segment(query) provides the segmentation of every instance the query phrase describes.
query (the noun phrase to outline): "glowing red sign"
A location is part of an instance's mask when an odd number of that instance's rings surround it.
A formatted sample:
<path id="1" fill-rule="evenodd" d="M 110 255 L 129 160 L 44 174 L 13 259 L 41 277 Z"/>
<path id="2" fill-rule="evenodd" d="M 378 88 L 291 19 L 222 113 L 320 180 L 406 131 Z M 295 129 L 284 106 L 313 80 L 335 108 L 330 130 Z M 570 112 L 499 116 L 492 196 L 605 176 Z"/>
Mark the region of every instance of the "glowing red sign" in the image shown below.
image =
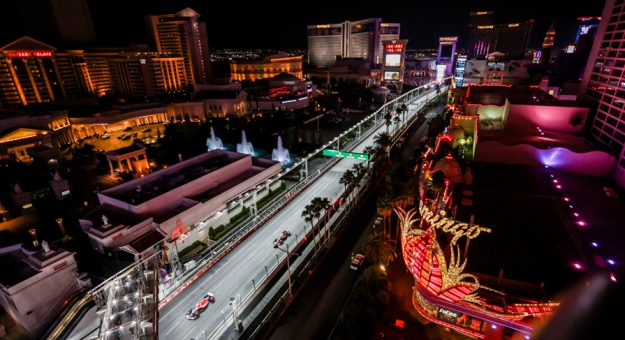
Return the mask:
<path id="1" fill-rule="evenodd" d="M 59 263 L 54 266 L 53 267 L 54 270 L 58 270 L 66 266 L 68 262 L 64 261 L 60 263 Z"/>
<path id="2" fill-rule="evenodd" d="M 173 230 L 171 234 L 172 236 L 172 240 L 176 240 L 180 235 L 189 231 L 190 230 L 190 226 L 180 227 L 179 225 L 177 228 Z"/>
<path id="3" fill-rule="evenodd" d="M 9 52 L 8 55 L 11 58 L 16 58 L 35 57 L 51 57 L 53 52 L 49 51 L 19 51 L 17 52 Z"/>
<path id="4" fill-rule="evenodd" d="M 387 53 L 401 53 L 403 50 L 405 45 L 402 43 L 389 43 L 391 44 L 387 44 L 384 46 L 386 54 Z"/>

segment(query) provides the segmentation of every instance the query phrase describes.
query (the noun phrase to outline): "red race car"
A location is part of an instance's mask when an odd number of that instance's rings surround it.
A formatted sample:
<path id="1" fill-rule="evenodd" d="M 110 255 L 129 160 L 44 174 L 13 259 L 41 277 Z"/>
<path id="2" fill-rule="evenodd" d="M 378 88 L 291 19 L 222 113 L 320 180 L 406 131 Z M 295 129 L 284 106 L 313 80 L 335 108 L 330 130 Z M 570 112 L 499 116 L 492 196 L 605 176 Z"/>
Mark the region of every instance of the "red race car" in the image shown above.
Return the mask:
<path id="1" fill-rule="evenodd" d="M 213 294 L 209 292 L 205 295 L 203 299 L 198 302 L 193 309 L 189 310 L 186 315 L 187 319 L 192 320 L 194 320 L 198 318 L 200 313 L 204 311 L 208 306 L 210 303 L 214 303 L 215 302 L 215 298 Z"/>

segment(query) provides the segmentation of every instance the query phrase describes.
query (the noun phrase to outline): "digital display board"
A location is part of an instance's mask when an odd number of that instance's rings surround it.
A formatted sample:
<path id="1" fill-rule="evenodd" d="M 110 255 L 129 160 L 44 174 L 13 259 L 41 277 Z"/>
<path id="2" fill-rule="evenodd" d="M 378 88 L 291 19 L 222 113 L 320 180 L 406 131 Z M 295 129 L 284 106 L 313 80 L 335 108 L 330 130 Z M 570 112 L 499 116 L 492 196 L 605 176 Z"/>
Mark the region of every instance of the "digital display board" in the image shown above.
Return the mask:
<path id="1" fill-rule="evenodd" d="M 399 81 L 400 79 L 400 73 L 396 71 L 385 71 L 384 74 L 384 80 L 387 81 Z"/>
<path id="2" fill-rule="evenodd" d="M 486 68 L 489 70 L 504 70 L 505 68 L 505 62 L 501 62 L 497 61 L 498 62 L 488 62 Z"/>
<path id="3" fill-rule="evenodd" d="M 390 67 L 397 67 L 401 66 L 401 54 L 387 54 L 385 57 L 385 66 Z"/>
<path id="4" fill-rule="evenodd" d="M 403 50 L 405 45 L 404 44 L 400 42 L 395 42 L 397 43 L 393 43 L 385 44 L 384 47 L 386 53 L 401 53 Z"/>

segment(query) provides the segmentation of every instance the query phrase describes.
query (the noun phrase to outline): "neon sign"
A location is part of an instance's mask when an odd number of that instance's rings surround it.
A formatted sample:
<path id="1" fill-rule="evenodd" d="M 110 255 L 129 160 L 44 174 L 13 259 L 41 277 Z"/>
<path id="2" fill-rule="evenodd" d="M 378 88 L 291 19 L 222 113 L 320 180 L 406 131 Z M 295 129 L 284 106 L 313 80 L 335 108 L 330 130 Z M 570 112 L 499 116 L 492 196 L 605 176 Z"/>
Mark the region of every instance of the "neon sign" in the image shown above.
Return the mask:
<path id="1" fill-rule="evenodd" d="M 481 25 L 476 27 L 481 30 L 484 29 L 493 29 L 494 27 L 494 25 Z"/>
<path id="2" fill-rule="evenodd" d="M 386 54 L 387 53 L 400 53 L 402 52 L 404 48 L 404 44 L 402 43 L 389 43 L 391 44 L 387 44 L 384 46 Z"/>
<path id="3" fill-rule="evenodd" d="M 316 25 L 316 28 L 329 28 L 332 26 L 329 24 L 325 24 L 321 25 Z"/>
<path id="4" fill-rule="evenodd" d="M 430 227 L 444 231 L 452 234 L 451 244 L 455 245 L 457 240 L 463 236 L 465 236 L 469 239 L 476 238 L 482 231 L 485 232 L 490 233 L 492 229 L 475 225 L 470 225 L 467 223 L 456 221 L 445 216 L 444 210 L 437 214 L 433 213 L 422 201 L 420 204 L 419 211 L 424 221 L 428 223 Z"/>
<path id="5" fill-rule="evenodd" d="M 62 261 L 64 262 L 59 263 L 54 266 L 53 265 L 53 270 L 55 270 L 55 271 L 60 269 L 66 266 L 67 265 L 67 261 Z"/>
<path id="6" fill-rule="evenodd" d="M 457 43 L 458 39 L 458 37 L 456 36 L 452 37 L 440 37 L 439 39 L 439 43 Z"/>
<path id="7" fill-rule="evenodd" d="M 49 51 L 18 51 L 16 52 L 9 52 L 8 55 L 11 58 L 16 58 L 35 57 L 51 57 L 53 52 Z"/>

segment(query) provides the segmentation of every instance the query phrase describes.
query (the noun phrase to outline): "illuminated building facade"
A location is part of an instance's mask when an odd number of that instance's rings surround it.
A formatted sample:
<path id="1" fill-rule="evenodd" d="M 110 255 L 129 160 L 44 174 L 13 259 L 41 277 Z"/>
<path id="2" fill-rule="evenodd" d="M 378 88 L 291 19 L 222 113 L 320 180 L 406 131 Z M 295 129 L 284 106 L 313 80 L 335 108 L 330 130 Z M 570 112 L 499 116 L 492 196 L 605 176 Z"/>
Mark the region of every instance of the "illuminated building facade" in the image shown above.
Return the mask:
<path id="1" fill-rule="evenodd" d="M 108 60 L 117 54 L 113 52 L 86 52 L 83 50 L 70 50 L 68 51 L 55 53 L 55 56 L 61 78 L 69 97 L 78 97 L 87 95 L 102 96 L 111 91 L 111 80 Z"/>
<path id="2" fill-rule="evenodd" d="M 457 36 L 453 37 L 439 37 L 439 44 L 437 62 L 437 77 L 439 80 L 448 76 L 451 74 L 453 68 L 456 48 L 458 37 Z"/>
<path id="3" fill-rule="evenodd" d="M 35 149 L 42 147 L 45 149 L 60 148 L 65 145 L 71 144 L 73 140 L 70 129 L 70 122 L 66 112 L 53 112 L 41 114 L 10 110 L 4 110 L 0 109 L 0 158 L 14 157 L 17 161 L 27 163 L 32 161 L 33 157 L 36 153 Z"/>
<path id="4" fill-rule="evenodd" d="M 505 54 L 510 58 L 522 58 L 528 45 L 530 36 L 534 21 L 530 20 L 525 22 L 502 24 L 492 24 L 492 18 L 493 12 L 487 11 L 482 12 L 470 12 L 468 58 L 483 58 L 487 55 L 493 52 L 500 52 Z"/>
<path id="5" fill-rule="evenodd" d="M 231 80 L 236 81 L 254 81 L 273 77 L 281 73 L 287 73 L 293 75 L 299 79 L 303 79 L 303 69 L 302 64 L 303 56 L 274 55 L 268 57 L 263 60 L 255 61 L 231 61 L 230 66 Z"/>
<path id="6" fill-rule="evenodd" d="M 326 67 L 334 64 L 338 56 L 342 56 L 347 55 L 347 44 L 344 37 L 345 25 L 344 23 L 337 24 L 309 25 L 307 29 L 308 33 L 308 64 L 319 67 Z"/>
<path id="7" fill-rule="evenodd" d="M 345 58 L 362 58 L 373 64 L 381 64 L 382 41 L 399 39 L 400 28 L 400 24 L 396 23 L 383 23 L 381 18 L 370 18 L 357 21 L 346 21 L 342 23 L 333 24 L 313 25 L 308 25 L 308 63 L 314 66 L 321 67 L 331 66 L 336 62 L 337 56 Z"/>
<path id="8" fill-rule="evenodd" d="M 200 14 L 189 8 L 186 8 L 174 14 L 158 15 L 152 15 L 148 16 L 148 26 L 158 51 L 168 53 L 176 57 L 182 57 L 184 61 L 186 76 L 190 85 L 197 83 L 205 83 L 210 79 L 211 71 L 210 59 L 208 49 L 208 43 L 205 23 L 198 20 Z"/>
<path id="9" fill-rule="evenodd" d="M 454 77 L 456 84 L 457 87 L 462 87 L 463 85 L 464 76 L 466 65 L 467 59 L 467 55 L 459 54 L 457 57 L 454 70 Z"/>
<path id="10" fill-rule="evenodd" d="M 551 62 L 551 57 L 556 35 L 555 25 L 556 24 L 552 23 L 547 31 L 542 44 L 541 63 L 546 64 Z"/>
<path id="11" fill-rule="evenodd" d="M 392 40 L 383 42 L 383 59 L 384 61 L 382 65 L 381 79 L 385 86 L 395 89 L 400 93 L 404 77 L 406 47 L 409 40 L 404 39 L 402 40 Z"/>
<path id="12" fill-rule="evenodd" d="M 117 58 L 109 60 L 112 84 L 112 92 L 116 94 L 131 97 L 150 97 L 172 92 L 185 90 L 188 86 L 184 65 L 184 61 L 182 57 L 176 57 L 162 56 L 157 53 L 146 53 L 141 52 L 135 53 L 120 54 Z"/>
<path id="13" fill-rule="evenodd" d="M 49 102 L 66 97 L 65 90 L 61 81 L 54 57 L 55 48 L 29 37 L 23 37 L 13 42 L 0 48 L 0 104 L 19 104 L 24 105 Z"/>
<path id="14" fill-rule="evenodd" d="M 590 131 L 592 138 L 619 155 L 618 162 L 614 175 L 617 182 L 621 187 L 625 187 L 625 82 L 621 80 L 625 70 L 625 64 L 622 60 L 625 56 L 625 41 L 623 37 L 625 26 L 625 18 L 618 17 L 625 14 L 625 0 L 607 0 L 590 55 L 584 73 L 580 95 L 593 104 L 596 110 Z"/>
<path id="15" fill-rule="evenodd" d="M 38 338 L 48 323 L 53 321 L 62 310 L 68 299 L 78 292 L 85 286 L 86 282 L 79 279 L 77 264 L 74 257 L 75 253 L 54 247 L 49 247 L 35 251 L 30 250 L 18 244 L 0 248 L 0 265 L 3 269 L 0 278 L 0 303 L 9 316 L 27 330 L 33 338 Z"/>

